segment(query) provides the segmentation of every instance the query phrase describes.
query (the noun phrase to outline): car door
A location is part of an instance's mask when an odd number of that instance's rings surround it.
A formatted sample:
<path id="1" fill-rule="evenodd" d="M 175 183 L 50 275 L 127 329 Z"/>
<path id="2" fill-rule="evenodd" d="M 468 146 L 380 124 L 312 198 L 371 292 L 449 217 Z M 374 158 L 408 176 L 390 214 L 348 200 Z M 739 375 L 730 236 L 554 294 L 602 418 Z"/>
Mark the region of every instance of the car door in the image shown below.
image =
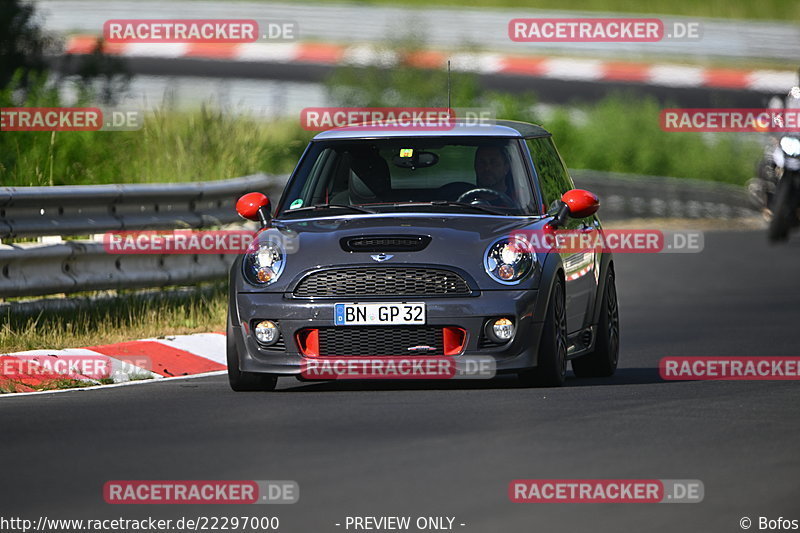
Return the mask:
<path id="1" fill-rule="evenodd" d="M 597 288 L 597 269 L 599 265 L 599 256 L 592 249 L 582 250 L 568 250 L 561 254 L 565 275 L 567 319 L 567 328 L 569 333 L 575 332 L 589 325 Z M 547 137 L 526 139 L 539 182 L 545 205 L 549 209 L 558 201 L 565 192 L 574 188 L 574 184 L 551 138 Z M 563 228 L 571 232 L 587 232 L 593 234 L 598 231 L 595 217 L 592 216 L 580 219 L 569 218 Z"/>

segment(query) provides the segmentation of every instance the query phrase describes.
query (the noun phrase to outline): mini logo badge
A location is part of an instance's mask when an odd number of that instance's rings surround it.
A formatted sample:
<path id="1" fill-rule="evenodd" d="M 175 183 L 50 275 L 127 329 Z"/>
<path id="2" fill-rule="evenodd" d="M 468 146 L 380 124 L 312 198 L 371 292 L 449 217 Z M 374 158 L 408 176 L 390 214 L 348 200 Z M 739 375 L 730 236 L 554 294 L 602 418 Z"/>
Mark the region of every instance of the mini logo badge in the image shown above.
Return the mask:
<path id="1" fill-rule="evenodd" d="M 393 257 L 393 255 L 385 254 L 386 253 L 382 253 L 375 255 L 371 255 L 371 257 L 374 261 L 381 262 L 387 261 Z"/>

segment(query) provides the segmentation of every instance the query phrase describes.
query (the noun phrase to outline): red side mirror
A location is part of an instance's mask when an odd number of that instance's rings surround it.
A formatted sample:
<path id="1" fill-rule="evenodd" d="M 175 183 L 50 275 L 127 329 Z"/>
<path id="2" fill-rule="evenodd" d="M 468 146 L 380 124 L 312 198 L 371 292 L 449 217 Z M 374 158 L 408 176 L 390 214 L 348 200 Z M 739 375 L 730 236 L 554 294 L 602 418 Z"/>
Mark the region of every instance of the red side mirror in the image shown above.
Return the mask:
<path id="1" fill-rule="evenodd" d="M 271 206 L 269 198 L 264 194 L 256 192 L 252 192 L 244 195 L 239 198 L 236 204 L 236 212 L 245 219 L 264 222 L 264 214 L 268 220 Z M 263 214 L 259 213 L 263 210 Z"/>
<path id="2" fill-rule="evenodd" d="M 590 216 L 597 212 L 600 206 L 599 198 L 593 193 L 589 191 L 581 189 L 572 189 L 563 194 L 561 199 L 568 207 L 571 218 L 582 218 Z"/>

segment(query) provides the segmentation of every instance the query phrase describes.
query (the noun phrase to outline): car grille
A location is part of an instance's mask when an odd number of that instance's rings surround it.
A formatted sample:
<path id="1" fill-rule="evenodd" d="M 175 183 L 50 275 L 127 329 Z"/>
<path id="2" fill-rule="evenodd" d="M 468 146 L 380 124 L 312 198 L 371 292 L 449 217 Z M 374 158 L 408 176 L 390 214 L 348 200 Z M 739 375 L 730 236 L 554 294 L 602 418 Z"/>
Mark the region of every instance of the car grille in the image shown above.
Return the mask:
<path id="1" fill-rule="evenodd" d="M 353 237 L 340 239 L 342 249 L 349 252 L 413 252 L 420 251 L 426 248 L 431 241 L 431 237 L 427 236 L 376 236 L 372 237 L 365 236 L 361 237 Z"/>
<path id="2" fill-rule="evenodd" d="M 294 290 L 294 295 L 298 297 L 337 297 L 360 296 L 459 296 L 472 294 L 465 280 L 454 272 L 439 269 L 410 267 L 357 267 L 326 270 L 313 273 L 303 279 Z"/>
<path id="3" fill-rule="evenodd" d="M 485 335 L 481 335 L 478 345 L 478 349 L 487 349 L 496 348 L 504 345 L 507 342 L 498 342 L 491 339 Z"/>
<path id="4" fill-rule="evenodd" d="M 286 352 L 285 340 L 282 334 L 274 345 L 266 346 L 259 344 L 260 350 L 268 352 L 282 352 L 280 353 Z"/>
<path id="5" fill-rule="evenodd" d="M 443 355 L 443 332 L 441 327 L 410 326 L 406 327 L 397 327 L 364 326 L 366 327 L 351 327 L 319 328 L 319 352 L 321 356 L 374 356 Z M 434 350 L 409 350 L 409 347 L 430 346 Z"/>

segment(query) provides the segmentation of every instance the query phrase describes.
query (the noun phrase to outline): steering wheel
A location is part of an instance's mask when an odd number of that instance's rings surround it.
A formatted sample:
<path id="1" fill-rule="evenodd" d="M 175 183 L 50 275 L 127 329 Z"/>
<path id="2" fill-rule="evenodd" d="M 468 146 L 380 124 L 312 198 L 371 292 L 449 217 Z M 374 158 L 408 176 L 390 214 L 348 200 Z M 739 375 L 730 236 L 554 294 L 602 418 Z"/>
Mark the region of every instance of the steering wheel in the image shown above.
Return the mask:
<path id="1" fill-rule="evenodd" d="M 460 195 L 456 201 L 462 203 L 480 203 L 475 200 L 480 200 L 480 196 L 484 195 L 489 196 L 488 202 L 494 205 L 500 205 L 513 206 L 514 202 L 508 195 L 490 188 L 476 188 L 469 190 Z M 471 197 L 475 197 L 472 202 L 467 202 Z M 494 201 L 498 201 L 502 203 L 494 203 Z"/>

